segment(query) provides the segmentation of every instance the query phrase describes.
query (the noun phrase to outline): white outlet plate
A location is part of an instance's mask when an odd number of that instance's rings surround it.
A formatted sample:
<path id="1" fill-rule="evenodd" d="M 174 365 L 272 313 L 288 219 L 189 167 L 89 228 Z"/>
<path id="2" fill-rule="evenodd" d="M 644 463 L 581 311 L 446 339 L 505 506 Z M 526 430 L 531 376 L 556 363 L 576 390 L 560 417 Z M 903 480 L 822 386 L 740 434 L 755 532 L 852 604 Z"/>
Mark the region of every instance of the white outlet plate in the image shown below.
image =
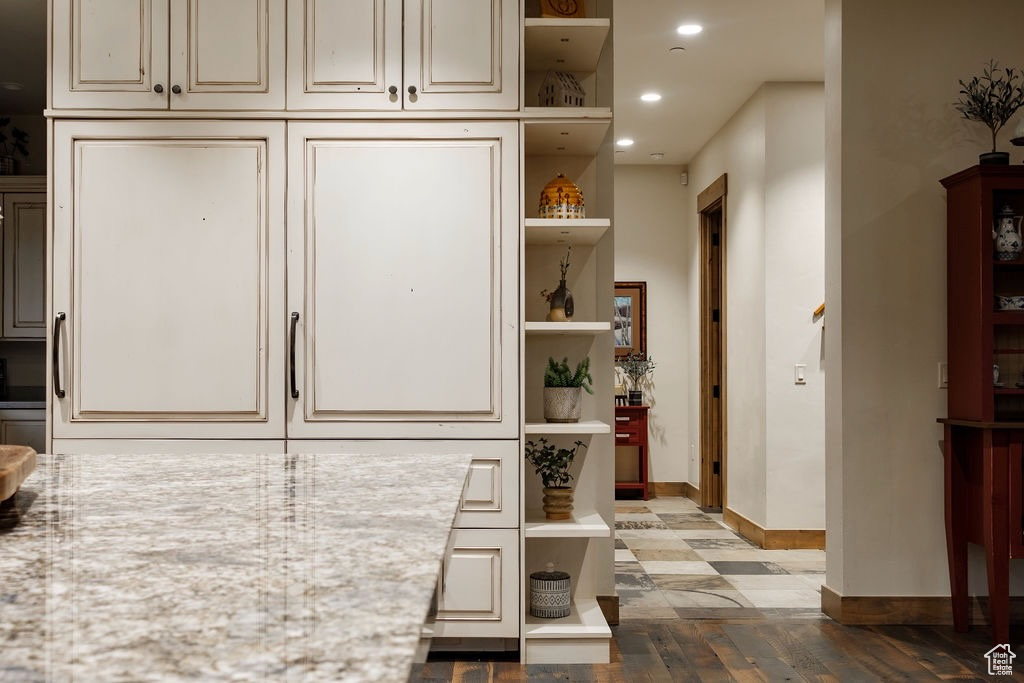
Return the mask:
<path id="1" fill-rule="evenodd" d="M 937 384 L 938 388 L 943 389 L 948 388 L 948 362 L 938 362 L 938 380 Z"/>

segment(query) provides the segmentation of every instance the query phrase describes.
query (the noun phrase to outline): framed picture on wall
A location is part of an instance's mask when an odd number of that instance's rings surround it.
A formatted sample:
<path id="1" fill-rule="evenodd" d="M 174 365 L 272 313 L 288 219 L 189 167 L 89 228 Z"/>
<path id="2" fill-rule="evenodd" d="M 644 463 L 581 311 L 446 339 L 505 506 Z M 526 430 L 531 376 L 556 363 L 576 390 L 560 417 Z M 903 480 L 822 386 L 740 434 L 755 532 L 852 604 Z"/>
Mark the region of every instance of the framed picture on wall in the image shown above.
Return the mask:
<path id="1" fill-rule="evenodd" d="M 613 320 L 615 356 L 617 358 L 632 353 L 646 354 L 646 282 L 633 282 L 615 282 L 614 297 L 614 315 Z"/>

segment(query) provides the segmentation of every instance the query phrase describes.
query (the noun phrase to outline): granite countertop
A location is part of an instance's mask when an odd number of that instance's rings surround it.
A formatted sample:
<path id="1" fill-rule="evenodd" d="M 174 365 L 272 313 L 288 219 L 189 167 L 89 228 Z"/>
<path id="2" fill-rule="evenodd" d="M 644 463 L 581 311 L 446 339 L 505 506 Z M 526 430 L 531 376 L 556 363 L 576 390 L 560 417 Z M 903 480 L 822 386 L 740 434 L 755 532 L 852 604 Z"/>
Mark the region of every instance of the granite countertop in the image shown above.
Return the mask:
<path id="1" fill-rule="evenodd" d="M 119 681 L 407 681 L 470 461 L 469 456 L 411 455 L 329 455 L 43 456 L 11 505 L 0 513 L 0 681 L 88 680 Z"/>

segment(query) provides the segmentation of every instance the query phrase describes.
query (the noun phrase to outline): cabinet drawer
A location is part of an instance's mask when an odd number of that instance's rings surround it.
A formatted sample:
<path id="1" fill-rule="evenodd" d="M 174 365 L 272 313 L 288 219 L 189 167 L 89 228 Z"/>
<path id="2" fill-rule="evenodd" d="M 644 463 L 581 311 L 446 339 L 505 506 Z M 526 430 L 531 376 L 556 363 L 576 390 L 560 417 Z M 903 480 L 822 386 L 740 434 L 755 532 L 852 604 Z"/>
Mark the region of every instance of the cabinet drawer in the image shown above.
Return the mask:
<path id="1" fill-rule="evenodd" d="M 518 531 L 509 529 L 482 530 L 478 529 L 458 529 L 453 531 L 450 549 L 443 562 L 435 598 L 426 630 L 435 637 L 480 638 L 518 638 L 519 626 L 518 573 L 519 569 Z"/>
<path id="2" fill-rule="evenodd" d="M 478 440 L 453 441 L 402 440 L 398 441 L 358 440 L 312 440 L 290 439 L 287 444 L 289 453 L 352 453 L 365 454 L 369 457 L 376 455 L 419 453 L 424 454 L 424 467 L 428 467 L 430 454 L 471 454 L 473 458 L 454 525 L 458 528 L 516 528 L 518 524 L 519 440 L 482 441 Z"/>
<path id="3" fill-rule="evenodd" d="M 631 430 L 623 429 L 620 425 L 616 425 L 615 432 L 615 445 L 642 445 L 642 440 L 641 436 L 637 430 Z"/>

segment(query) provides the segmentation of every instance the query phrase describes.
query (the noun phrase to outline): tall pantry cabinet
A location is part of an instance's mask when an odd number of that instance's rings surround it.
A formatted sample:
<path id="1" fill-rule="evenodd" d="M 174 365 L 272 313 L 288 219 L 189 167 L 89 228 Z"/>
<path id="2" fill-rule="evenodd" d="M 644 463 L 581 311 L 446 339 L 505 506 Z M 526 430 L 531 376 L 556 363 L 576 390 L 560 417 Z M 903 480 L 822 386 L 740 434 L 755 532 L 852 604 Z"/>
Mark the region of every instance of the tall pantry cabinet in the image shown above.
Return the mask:
<path id="1" fill-rule="evenodd" d="M 590 2 L 588 19 L 541 19 L 533 3 L 508 0 L 142 0 L 129 15 L 97 0 L 51 0 L 50 180 L 48 332 L 48 441 L 51 452 L 149 453 L 216 452 L 422 453 L 465 452 L 474 456 L 426 633 L 439 645 L 519 649 L 525 661 L 607 661 L 610 633 L 597 602 L 613 613 L 611 423 L 611 214 L 610 77 L 609 2 Z M 592 355 L 596 395 L 577 434 L 590 446 L 576 477 L 580 514 L 568 524 L 549 525 L 525 510 L 539 498 L 534 474 L 523 469 L 523 440 L 544 430 L 535 423 L 538 355 L 566 348 Z M 533 334 L 531 291 L 558 263 L 551 230 L 591 235 L 577 245 L 583 258 L 578 300 L 590 323 Z M 557 226 L 526 218 L 547 176 L 563 171 L 577 175 L 599 219 Z M 566 620 L 537 624 L 529 619 L 529 577 L 550 560 L 573 574 L 574 613 Z M 569 65 L 593 92 L 586 108 L 536 107 L 537 80 L 561 63 L 551 52 L 578 50 L 585 43 L 589 58 Z"/>

